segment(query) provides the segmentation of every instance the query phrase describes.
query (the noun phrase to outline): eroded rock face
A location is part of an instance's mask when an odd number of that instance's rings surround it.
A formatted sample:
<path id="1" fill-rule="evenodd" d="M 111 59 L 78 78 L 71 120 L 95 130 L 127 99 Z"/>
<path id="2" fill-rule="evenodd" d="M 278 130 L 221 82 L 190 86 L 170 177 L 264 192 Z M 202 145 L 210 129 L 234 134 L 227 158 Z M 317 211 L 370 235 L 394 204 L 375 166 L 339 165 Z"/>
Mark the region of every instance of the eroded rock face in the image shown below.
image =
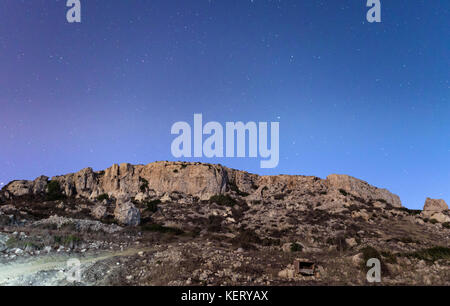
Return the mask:
<path id="1" fill-rule="evenodd" d="M 347 193 L 362 199 L 366 201 L 377 202 L 385 202 L 395 207 L 400 207 L 402 206 L 400 198 L 396 195 L 392 193 L 385 189 L 381 189 L 370 185 L 366 182 L 347 175 L 340 175 L 334 174 L 327 177 L 327 183 L 330 188 L 335 191 Z"/>

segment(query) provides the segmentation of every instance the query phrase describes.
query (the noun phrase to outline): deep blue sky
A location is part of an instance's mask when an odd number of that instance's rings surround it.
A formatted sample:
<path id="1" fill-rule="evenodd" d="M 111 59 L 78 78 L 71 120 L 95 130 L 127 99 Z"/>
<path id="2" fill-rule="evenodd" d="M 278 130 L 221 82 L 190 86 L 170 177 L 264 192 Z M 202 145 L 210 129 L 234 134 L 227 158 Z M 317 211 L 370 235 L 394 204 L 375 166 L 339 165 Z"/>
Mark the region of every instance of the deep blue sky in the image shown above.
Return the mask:
<path id="1" fill-rule="evenodd" d="M 406 207 L 421 208 L 427 196 L 450 200 L 450 62 L 450 2 L 446 0 L 382 0 L 382 24 L 367 24 L 365 0 L 293 1 L 241 0 L 82 0 L 82 24 L 67 24 L 65 0 L 1 0 L 0 6 L 0 184 L 15 179 L 32 179 L 44 173 L 49 176 L 77 171 L 89 166 L 99 170 L 120 162 L 147 163 L 158 160 L 172 160 L 170 126 L 178 120 L 192 122 L 194 113 L 203 113 L 205 121 L 280 121 L 280 163 L 277 169 L 263 170 L 259 168 L 259 159 L 200 159 L 261 174 L 300 174 L 324 177 L 332 173 L 350 174 L 398 194 Z"/>

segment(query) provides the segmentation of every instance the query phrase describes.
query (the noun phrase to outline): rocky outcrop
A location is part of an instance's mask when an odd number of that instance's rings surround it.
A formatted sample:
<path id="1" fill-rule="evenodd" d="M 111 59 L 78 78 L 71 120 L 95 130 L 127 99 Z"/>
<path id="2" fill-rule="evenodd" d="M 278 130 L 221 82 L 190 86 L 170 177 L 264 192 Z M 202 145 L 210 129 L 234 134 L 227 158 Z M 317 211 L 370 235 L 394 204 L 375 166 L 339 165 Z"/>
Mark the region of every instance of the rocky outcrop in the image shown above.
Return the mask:
<path id="1" fill-rule="evenodd" d="M 18 180 L 17 181 L 13 181 L 4 187 L 4 190 L 9 194 L 15 196 L 21 196 L 29 194 L 31 194 L 33 189 L 32 188 L 33 183 L 32 181 Z"/>
<path id="2" fill-rule="evenodd" d="M 450 216 L 448 216 L 448 206 L 444 200 L 440 199 L 435 199 L 427 198 L 422 212 L 421 215 L 426 218 L 437 221 L 437 222 L 442 223 L 450 222 Z"/>
<path id="3" fill-rule="evenodd" d="M 448 206 L 444 200 L 440 199 L 435 199 L 427 198 L 423 209 L 424 212 L 440 212 L 448 210 Z"/>
<path id="4" fill-rule="evenodd" d="M 19 180 L 13 181 L 6 185 L 2 190 L 0 197 L 3 197 L 4 199 L 8 199 L 12 196 L 16 197 L 31 194 L 40 194 L 45 192 L 49 178 L 45 176 L 40 176 L 33 181 Z"/>
<path id="5" fill-rule="evenodd" d="M 370 185 L 366 182 L 347 175 L 340 175 L 334 174 L 327 177 L 327 183 L 330 189 L 336 192 L 347 194 L 361 199 L 368 202 L 384 202 L 389 204 L 395 207 L 402 207 L 400 197 L 392 193 L 385 189 L 381 189 Z"/>
<path id="6" fill-rule="evenodd" d="M 134 165 L 128 164 L 114 165 L 104 171 L 95 172 L 92 168 L 86 168 L 76 173 L 53 177 L 51 181 L 57 181 L 63 194 L 70 197 L 79 197 L 94 200 L 99 196 L 105 194 L 112 198 L 118 198 L 123 195 L 128 199 L 143 200 L 156 197 L 167 201 L 179 197 L 177 194 L 185 195 L 183 199 L 189 197 L 207 201 L 211 196 L 228 192 L 234 193 L 239 196 L 245 196 L 249 200 L 289 201 L 314 203 L 321 202 L 321 209 L 340 209 L 345 201 L 341 201 L 342 193 L 358 198 L 371 203 L 382 202 L 397 207 L 401 207 L 401 202 L 398 196 L 391 193 L 387 190 L 374 187 L 365 182 L 346 175 L 331 175 L 325 180 L 316 177 L 284 175 L 272 176 L 260 176 L 218 165 L 195 163 L 171 162 L 157 162 L 146 165 Z M 20 196 L 28 194 L 38 194 L 45 191 L 48 178 L 43 176 L 38 178 L 34 181 L 13 181 L 4 188 L 4 195 Z"/>
<path id="7" fill-rule="evenodd" d="M 155 194 L 161 197 L 164 193 L 177 192 L 193 195 L 203 199 L 209 199 L 212 195 L 221 193 L 225 191 L 228 172 L 225 167 L 201 164 L 173 163 L 158 162 L 147 165 L 132 165 L 128 164 L 114 165 L 104 171 L 94 172 L 90 167 L 76 173 L 52 178 L 52 180 L 58 181 L 64 193 L 68 196 L 75 196 L 93 199 L 102 194 L 108 194 L 109 196 L 116 197 L 120 194 L 126 194 L 129 198 L 133 198 L 139 194 L 143 199 L 148 194 Z"/>

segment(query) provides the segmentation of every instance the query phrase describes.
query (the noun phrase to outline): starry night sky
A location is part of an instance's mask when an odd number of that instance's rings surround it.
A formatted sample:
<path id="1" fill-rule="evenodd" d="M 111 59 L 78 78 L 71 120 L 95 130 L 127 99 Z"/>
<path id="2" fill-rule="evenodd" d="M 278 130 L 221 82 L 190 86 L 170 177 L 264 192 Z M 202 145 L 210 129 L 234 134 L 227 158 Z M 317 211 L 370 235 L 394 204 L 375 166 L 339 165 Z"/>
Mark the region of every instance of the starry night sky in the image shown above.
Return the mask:
<path id="1" fill-rule="evenodd" d="M 175 136 L 170 135 L 171 125 L 177 121 L 193 122 L 193 113 L 203 113 L 204 121 L 280 121 L 280 163 L 277 169 L 259 169 L 260 159 L 189 159 L 185 160 L 216 163 L 260 174 L 298 174 L 324 177 L 332 173 L 349 174 L 396 193 L 408 208 L 421 208 L 427 196 L 450 201 L 450 21 L 448 0 L 382 0 L 382 24 L 369 24 L 366 20 L 366 0 L 331 0 L 327 1 L 289 0 L 272 1 L 264 0 L 82 0 L 82 24 L 67 24 L 65 0 L 1 0 L 0 9 L 0 186 L 14 179 L 33 179 L 42 174 L 49 176 L 74 172 L 89 166 L 99 170 L 124 162 L 144 164 L 158 160 L 174 160 L 169 147 Z"/>

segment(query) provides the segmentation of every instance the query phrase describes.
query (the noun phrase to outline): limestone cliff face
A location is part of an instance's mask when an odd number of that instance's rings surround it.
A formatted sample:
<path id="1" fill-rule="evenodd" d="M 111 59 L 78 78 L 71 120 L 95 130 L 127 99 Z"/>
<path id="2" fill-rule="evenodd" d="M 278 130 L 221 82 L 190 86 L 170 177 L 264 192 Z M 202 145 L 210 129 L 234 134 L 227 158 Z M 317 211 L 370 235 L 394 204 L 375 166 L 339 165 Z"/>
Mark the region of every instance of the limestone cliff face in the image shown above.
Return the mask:
<path id="1" fill-rule="evenodd" d="M 176 192 L 196 196 L 202 199 L 209 199 L 212 195 L 223 193 L 226 187 L 228 172 L 233 172 L 224 167 L 214 165 L 160 162 L 156 162 L 148 165 L 134 165 L 128 164 L 114 165 L 104 171 L 95 172 L 90 168 L 84 169 L 79 172 L 62 176 L 53 177 L 52 180 L 58 181 L 67 196 L 79 196 L 92 199 L 102 194 L 107 194 L 113 197 L 126 196 L 131 197 L 135 197 L 139 194 L 152 194 L 161 195 L 165 193 Z"/>
<path id="2" fill-rule="evenodd" d="M 202 200 L 208 200 L 211 196 L 228 192 L 234 192 L 238 195 L 245 196 L 250 200 L 302 201 L 309 200 L 317 200 L 318 194 L 324 202 L 333 202 L 334 206 L 343 204 L 338 200 L 342 195 L 342 190 L 349 195 L 368 201 L 382 201 L 396 207 L 401 207 L 401 202 L 398 196 L 391 193 L 387 190 L 374 187 L 365 182 L 346 175 L 331 175 L 325 180 L 315 177 L 285 175 L 271 176 L 260 176 L 218 165 L 195 163 L 169 162 L 157 162 L 146 165 L 134 165 L 128 164 L 114 165 L 104 171 L 95 172 L 90 167 L 75 173 L 55 177 L 51 179 L 59 182 L 62 192 L 66 195 L 94 199 L 100 195 L 105 194 L 115 198 L 123 197 L 143 199 L 147 197 L 163 197 L 169 194 L 178 193 L 198 198 Z M 14 181 L 3 188 L 1 196 L 6 197 L 44 193 L 48 178 L 43 176 L 33 181 Z"/>
<path id="3" fill-rule="evenodd" d="M 334 174 L 327 177 L 327 183 L 330 189 L 340 191 L 342 190 L 349 194 L 363 199 L 366 201 L 382 201 L 390 204 L 395 207 L 400 207 L 402 206 L 400 198 L 396 195 L 392 193 L 385 189 L 381 189 L 370 185 L 366 182 L 347 175 L 338 175 Z"/>

